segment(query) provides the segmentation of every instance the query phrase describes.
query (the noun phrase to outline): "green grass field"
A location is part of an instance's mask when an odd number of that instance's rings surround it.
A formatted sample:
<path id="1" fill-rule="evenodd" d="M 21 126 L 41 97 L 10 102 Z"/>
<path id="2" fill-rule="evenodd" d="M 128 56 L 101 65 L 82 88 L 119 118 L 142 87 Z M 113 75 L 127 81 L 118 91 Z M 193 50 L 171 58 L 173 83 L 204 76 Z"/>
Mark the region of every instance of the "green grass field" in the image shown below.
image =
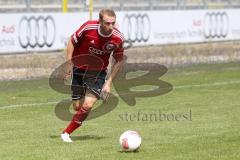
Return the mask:
<path id="1" fill-rule="evenodd" d="M 48 102 L 57 102 L 63 99 L 69 99 L 68 95 L 57 93 L 48 86 L 48 79 L 22 81 L 0 82 L 0 160 L 85 160 L 89 159 L 102 160 L 124 160 L 128 159 L 145 160 L 223 160 L 240 160 L 240 133 L 240 67 L 239 63 L 229 63 L 227 64 L 220 64 L 196 65 L 188 67 L 181 67 L 171 68 L 161 79 L 170 83 L 175 87 L 172 91 L 162 96 L 146 98 L 137 98 L 137 104 L 133 107 L 129 106 L 121 100 L 116 109 L 105 115 L 95 119 L 85 122 L 81 129 L 75 131 L 71 138 L 75 141 L 70 144 L 62 142 L 59 136 L 61 132 L 68 123 L 57 118 L 54 111 L 55 104 L 48 104 Z M 136 130 L 141 134 L 142 140 L 142 145 L 139 151 L 133 153 L 121 152 L 118 140 L 121 133 L 129 129 Z M 159 112 L 166 115 L 170 115 L 169 119 L 152 119 L 145 117 Z M 177 119 L 172 118 L 171 115 L 175 116 L 180 115 L 185 115 Z M 142 117 L 138 118 L 133 117 L 141 113 Z M 133 116 L 131 120 L 129 116 Z"/>

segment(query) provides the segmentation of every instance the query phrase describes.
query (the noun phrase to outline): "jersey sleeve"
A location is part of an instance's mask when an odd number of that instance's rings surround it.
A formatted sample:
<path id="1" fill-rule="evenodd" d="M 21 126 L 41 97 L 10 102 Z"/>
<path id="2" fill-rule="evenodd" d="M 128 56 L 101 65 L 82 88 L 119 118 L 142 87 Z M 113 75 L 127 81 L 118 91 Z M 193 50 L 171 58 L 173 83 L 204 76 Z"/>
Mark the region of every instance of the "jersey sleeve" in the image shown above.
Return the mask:
<path id="1" fill-rule="evenodd" d="M 121 61 L 123 58 L 124 52 L 123 43 L 125 42 L 121 41 L 118 45 L 117 49 L 113 52 L 113 58 L 117 61 Z"/>
<path id="2" fill-rule="evenodd" d="M 80 28 L 71 35 L 71 40 L 74 46 L 78 44 L 81 40 L 82 38 L 83 40 L 85 30 L 88 24 L 88 22 L 84 23 L 81 27 L 80 25 Z"/>
<path id="3" fill-rule="evenodd" d="M 113 58 L 117 61 L 121 61 L 123 59 L 124 55 L 124 46 L 123 48 L 124 44 L 124 37 L 122 33 L 116 28 L 115 27 L 113 33 L 116 37 L 116 41 L 115 42 L 117 43 L 117 47 L 114 51 L 113 54 Z"/>

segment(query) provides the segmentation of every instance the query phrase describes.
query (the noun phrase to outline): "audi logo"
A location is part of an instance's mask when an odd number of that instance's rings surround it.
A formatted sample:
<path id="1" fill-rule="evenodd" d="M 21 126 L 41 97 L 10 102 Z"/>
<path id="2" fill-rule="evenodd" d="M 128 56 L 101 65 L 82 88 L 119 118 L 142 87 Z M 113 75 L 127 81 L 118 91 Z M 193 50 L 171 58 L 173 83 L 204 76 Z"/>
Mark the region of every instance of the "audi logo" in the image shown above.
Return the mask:
<path id="1" fill-rule="evenodd" d="M 229 18 L 227 13 L 225 12 L 213 12 L 209 13 L 209 12 L 205 14 L 204 21 L 204 37 L 208 39 L 211 38 L 223 38 L 227 37 L 229 29 Z"/>
<path id="2" fill-rule="evenodd" d="M 149 16 L 146 14 L 128 14 L 123 18 L 122 31 L 124 34 L 125 42 L 129 43 L 140 42 L 146 42 L 149 40 L 151 29 L 151 24 Z"/>
<path id="3" fill-rule="evenodd" d="M 36 46 L 41 47 L 41 48 L 45 46 L 50 47 L 52 46 L 55 40 L 56 34 L 56 27 L 54 19 L 50 16 L 45 17 L 41 16 L 35 17 L 37 16 L 33 16 L 27 17 L 25 16 L 21 18 L 18 28 L 19 28 L 18 35 L 18 40 L 22 48 L 27 48 L 29 45 L 31 48 L 35 48 Z"/>

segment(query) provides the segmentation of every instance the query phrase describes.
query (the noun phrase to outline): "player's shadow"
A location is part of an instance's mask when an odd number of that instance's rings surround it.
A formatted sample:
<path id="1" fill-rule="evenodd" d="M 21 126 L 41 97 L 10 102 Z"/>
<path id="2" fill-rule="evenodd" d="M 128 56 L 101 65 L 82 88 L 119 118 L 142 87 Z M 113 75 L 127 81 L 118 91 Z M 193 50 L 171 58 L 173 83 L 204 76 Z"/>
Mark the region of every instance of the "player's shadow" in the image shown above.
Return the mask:
<path id="1" fill-rule="evenodd" d="M 81 136 L 71 136 L 71 139 L 74 141 L 91 140 L 98 140 L 106 138 L 106 137 L 94 135 L 83 135 Z"/>
<path id="2" fill-rule="evenodd" d="M 106 137 L 94 135 L 83 135 L 79 136 L 71 136 L 71 138 L 73 141 L 77 141 L 92 140 L 98 140 L 106 138 Z M 55 136 L 51 136 L 49 137 L 55 139 L 56 138 L 60 138 L 60 136 L 56 136 L 54 135 Z"/>

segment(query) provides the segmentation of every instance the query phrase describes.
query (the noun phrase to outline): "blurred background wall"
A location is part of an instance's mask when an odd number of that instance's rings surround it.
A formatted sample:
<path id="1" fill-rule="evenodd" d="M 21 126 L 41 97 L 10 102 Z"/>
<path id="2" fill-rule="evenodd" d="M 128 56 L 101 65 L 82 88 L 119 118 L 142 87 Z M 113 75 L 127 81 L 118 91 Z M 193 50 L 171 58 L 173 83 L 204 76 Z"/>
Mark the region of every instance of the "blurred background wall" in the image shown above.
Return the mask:
<path id="1" fill-rule="evenodd" d="M 23 14 L 21 15 L 42 14 L 52 14 L 79 13 L 80 17 L 85 12 L 88 16 L 84 15 L 87 20 L 91 14 L 92 11 L 97 13 L 102 7 L 109 7 L 114 9 L 118 12 L 133 12 L 138 13 L 153 11 L 178 11 L 184 12 L 193 11 L 202 11 L 227 12 L 233 10 L 238 12 L 240 8 L 240 0 L 92 0 L 41 0 L 0 0 L 0 15 Z M 199 63 L 219 63 L 240 60 L 240 51 L 239 38 L 232 40 L 225 39 L 222 36 L 221 41 L 214 41 L 217 39 L 208 39 L 200 43 L 187 43 L 181 44 L 179 43 L 159 45 L 153 45 L 135 46 L 134 43 L 127 44 L 125 52 L 128 58 L 128 63 L 159 63 L 170 67 L 178 65 L 187 65 Z M 17 53 L 18 52 L 4 53 L 0 54 L 0 80 L 15 79 L 26 79 L 40 77 L 48 77 L 54 69 L 65 61 L 65 49 L 59 49 L 61 50 L 28 51 Z M 236 21 L 237 26 L 239 22 L 239 30 L 240 28 L 240 22 Z M 0 39 L 4 35 L 0 34 Z M 159 22 L 157 18 L 155 23 Z M 171 21 L 171 16 L 168 20 Z M 5 22 L 1 21 L 2 25 Z M 198 25 L 197 20 L 195 25 Z M 159 28 L 160 32 L 163 29 Z"/>

